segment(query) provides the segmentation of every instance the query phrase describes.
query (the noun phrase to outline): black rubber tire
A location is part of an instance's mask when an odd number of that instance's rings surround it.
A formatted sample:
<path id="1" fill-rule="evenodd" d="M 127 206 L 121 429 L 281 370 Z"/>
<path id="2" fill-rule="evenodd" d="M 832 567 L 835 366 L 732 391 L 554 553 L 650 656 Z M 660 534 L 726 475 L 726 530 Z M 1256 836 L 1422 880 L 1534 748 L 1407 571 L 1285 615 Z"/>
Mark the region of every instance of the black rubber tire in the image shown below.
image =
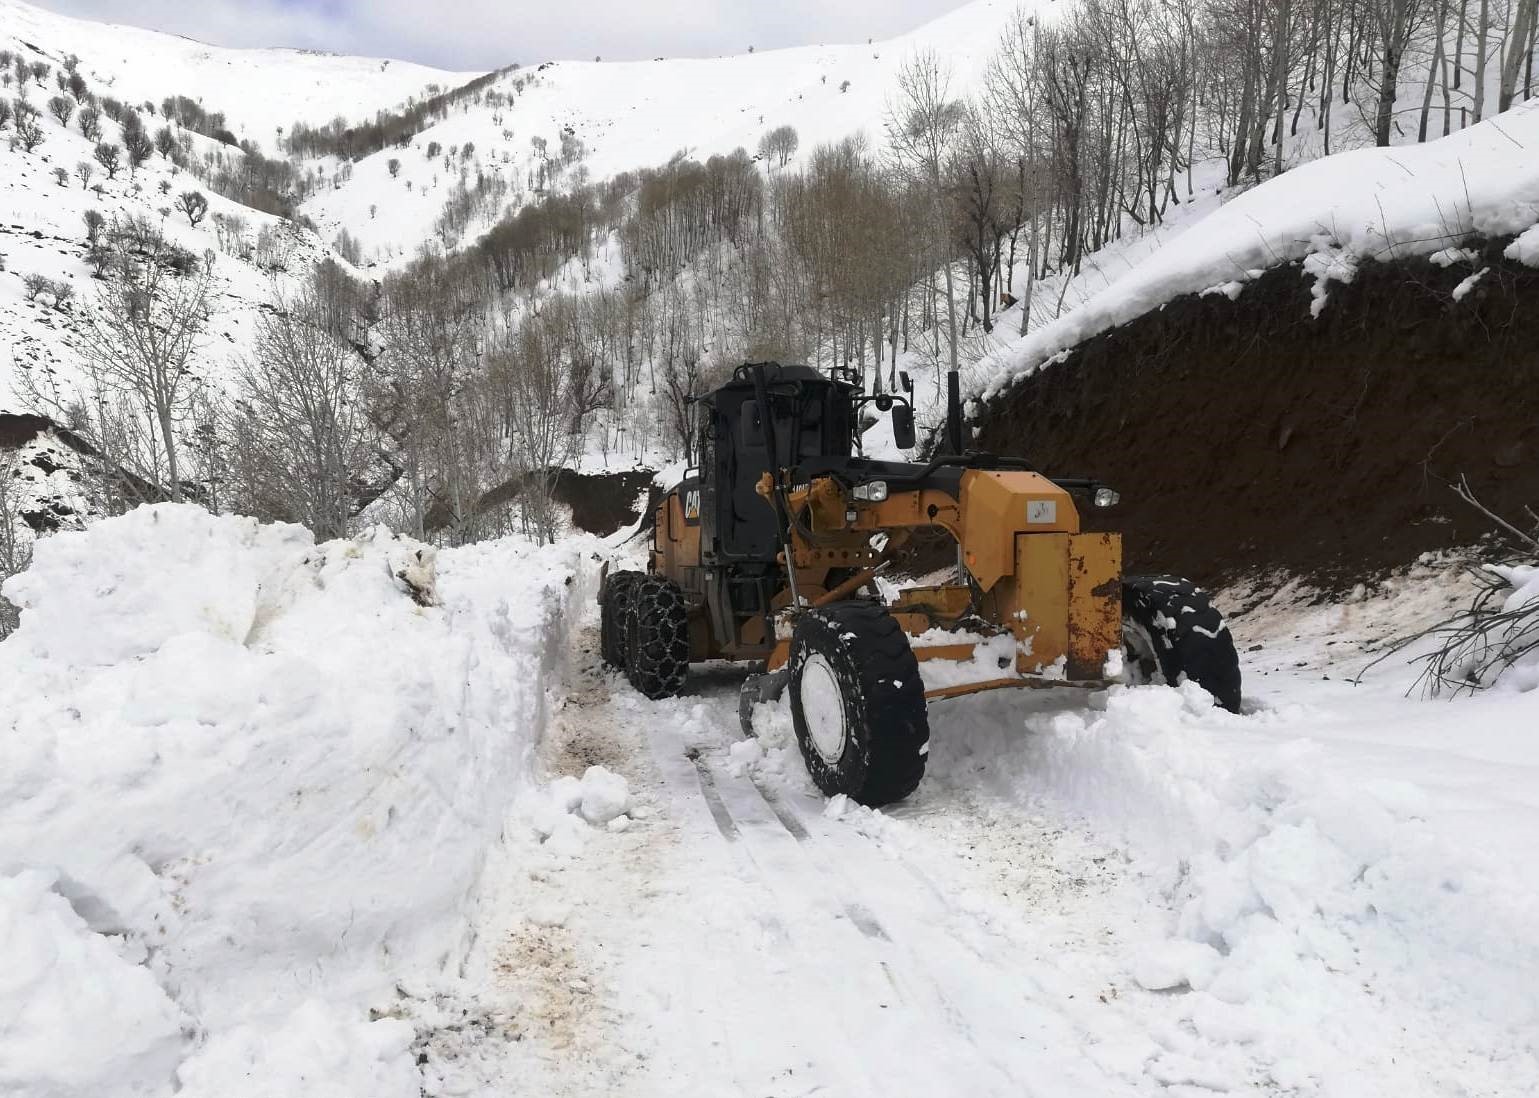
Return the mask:
<path id="1" fill-rule="evenodd" d="M 834 603 L 802 614 L 794 629 L 789 667 L 793 723 L 807 769 L 815 784 L 826 795 L 844 794 L 865 805 L 879 807 L 910 795 L 920 784 L 928 758 L 929 734 L 926 701 L 918 664 L 905 633 L 884 606 L 873 601 L 853 600 Z M 803 700 L 804 673 L 811 658 L 819 656 L 832 675 L 843 706 L 842 749 L 835 758 L 827 758 L 814 742 Z"/>
<path id="2" fill-rule="evenodd" d="M 1173 686 L 1185 679 L 1198 683 L 1225 709 L 1239 713 L 1241 704 L 1241 676 L 1235 643 L 1225 620 L 1206 593 L 1190 581 L 1172 576 L 1136 576 L 1123 579 L 1124 647 L 1129 679 L 1136 682 L 1162 681 Z M 1140 649 L 1152 649 L 1153 661 Z"/>
<path id="3" fill-rule="evenodd" d="M 630 601 L 636 585 L 645 575 L 632 569 L 609 574 L 606 578 L 600 604 L 601 657 L 606 666 L 623 671 L 626 667 L 628 650 L 626 628 Z"/>
<path id="4" fill-rule="evenodd" d="M 628 605 L 626 674 L 629 681 L 642 694 L 654 700 L 676 696 L 682 692 L 687 678 L 690 652 L 687 609 L 682 591 L 677 584 L 663 577 L 646 574 L 634 584 Z"/>

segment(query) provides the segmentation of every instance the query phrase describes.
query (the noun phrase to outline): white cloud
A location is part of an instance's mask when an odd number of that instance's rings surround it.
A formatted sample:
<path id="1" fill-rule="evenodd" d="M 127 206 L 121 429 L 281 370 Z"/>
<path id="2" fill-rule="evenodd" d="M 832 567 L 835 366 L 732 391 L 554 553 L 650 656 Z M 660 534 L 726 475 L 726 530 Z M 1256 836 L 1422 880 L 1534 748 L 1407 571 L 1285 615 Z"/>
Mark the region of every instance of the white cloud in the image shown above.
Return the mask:
<path id="1" fill-rule="evenodd" d="M 209 0 L 191 4 L 183 0 L 42 0 L 42 6 L 71 15 L 163 30 L 229 46 L 292 46 L 412 60 L 455 70 L 486 70 L 513 62 L 530 63 L 548 59 L 628 59 L 658 56 L 705 56 L 823 42 L 851 42 L 892 37 L 960 5 L 961 0 L 730 0 L 706 4 L 693 0 L 582 0 L 566 3 L 538 0 Z"/>

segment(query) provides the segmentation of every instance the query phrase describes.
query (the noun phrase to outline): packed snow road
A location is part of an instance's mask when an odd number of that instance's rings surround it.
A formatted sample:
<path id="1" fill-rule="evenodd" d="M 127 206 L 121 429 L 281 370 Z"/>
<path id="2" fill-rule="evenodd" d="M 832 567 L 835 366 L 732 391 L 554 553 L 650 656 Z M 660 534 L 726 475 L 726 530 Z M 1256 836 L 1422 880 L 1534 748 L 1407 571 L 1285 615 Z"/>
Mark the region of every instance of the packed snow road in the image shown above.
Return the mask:
<path id="1" fill-rule="evenodd" d="M 882 814 L 817 794 L 804 774 L 785 712 L 761 706 L 754 740 L 741 737 L 736 708 L 740 670 L 698 667 L 686 697 L 652 703 L 598 665 L 594 630 L 575 635 L 566 699 L 554 717 L 543 760 L 550 773 L 578 775 L 597 763 L 630 779 L 631 813 L 603 831 L 557 828 L 507 883 L 510 949 L 523 951 L 531 926 L 561 937 L 559 1043 L 518 1051 L 519 1078 L 534 1064 L 552 1093 L 731 1095 L 1120 1095 L 1125 1094 L 1520 1095 L 1538 1086 L 1534 872 L 1510 857 L 1533 836 L 1535 751 L 1517 743 L 1532 697 L 1495 698 L 1478 711 L 1493 733 L 1480 747 L 1440 744 L 1448 712 L 1383 689 L 1352 696 L 1329 654 L 1352 611 L 1258 613 L 1269 644 L 1251 659 L 1257 701 L 1239 718 L 1211 708 L 1198 690 L 1130 689 L 1087 704 L 1081 695 L 995 695 L 936 706 L 931 771 L 918 795 Z M 1480 829 L 1501 830 L 1482 851 L 1465 844 Z M 1368 608 L 1355 624 L 1368 634 L 1383 626 Z"/>
<path id="2" fill-rule="evenodd" d="M 619 859 L 628 887 L 574 864 L 566 874 L 586 876 L 572 919 L 588 922 L 579 937 L 604 943 L 609 957 L 601 983 L 628 1015 L 616 1044 L 636 1056 L 626 1075 L 637 1093 L 778 1095 L 1137 1093 L 1116 1071 L 1150 1055 L 1140 1020 L 1118 1007 L 1115 972 L 1095 959 L 1136 914 L 1137 897 L 1120 891 L 1115 854 L 1037 821 L 1000 835 L 965 790 L 935 785 L 930 795 L 888 817 L 815 794 L 778 727 L 765 730 L 768 750 L 737 732 L 737 670 L 706 669 L 685 698 L 650 703 L 588 657 L 571 703 L 556 721 L 553 762 L 596 762 L 629 773 L 642 806 L 636 857 Z M 1009 865 L 1036 879 L 1011 882 L 1030 895 L 1019 915 L 994 908 L 981 885 Z"/>

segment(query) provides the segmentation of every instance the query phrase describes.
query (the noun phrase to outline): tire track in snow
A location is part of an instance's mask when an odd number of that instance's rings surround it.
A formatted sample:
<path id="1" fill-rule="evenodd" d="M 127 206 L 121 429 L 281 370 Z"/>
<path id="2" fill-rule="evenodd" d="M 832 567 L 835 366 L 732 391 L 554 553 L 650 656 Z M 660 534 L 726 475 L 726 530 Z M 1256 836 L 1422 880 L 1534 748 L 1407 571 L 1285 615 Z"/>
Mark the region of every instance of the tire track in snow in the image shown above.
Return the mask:
<path id="1" fill-rule="evenodd" d="M 1006 1066 L 979 1044 L 974 1029 L 962 1011 L 934 978 L 929 968 L 913 950 L 902 949 L 900 955 L 908 962 L 905 967 L 906 979 L 900 982 L 887 961 L 880 962 L 882 968 L 899 992 L 907 980 L 918 980 L 933 997 L 948 1024 L 998 1075 L 999 1081 L 1009 1086 L 1014 1082 Z M 784 827 L 801 845 L 815 849 L 817 840 L 790 805 L 774 791 L 755 778 L 750 778 L 751 784 Z M 816 853 L 809 852 L 809 860 L 817 873 L 828 876 Z M 892 941 L 891 936 L 878 924 L 874 926 L 883 941 Z M 863 905 L 847 901 L 846 910 L 868 911 Z M 921 998 L 912 990 L 907 998 Z M 874 923 L 876 917 L 867 915 Z"/>
<path id="2" fill-rule="evenodd" d="M 737 827 L 716 789 L 714 778 L 697 749 L 691 749 L 685 752 L 685 757 L 691 760 L 695 767 L 701 792 L 718 830 L 728 842 L 737 842 L 741 837 Z"/>
<path id="3" fill-rule="evenodd" d="M 939 1080 L 966 1079 L 966 1093 L 1029 1096 L 1037 1092 L 1003 1061 L 980 1042 L 968 1015 L 942 986 L 933 971 L 935 962 L 909 943 L 921 937 L 904 931 L 900 941 L 868 907 L 869 894 L 855 886 L 846 874 L 838 872 L 839 859 L 830 856 L 831 849 L 775 791 L 750 778 L 713 778 L 711 783 L 726 804 L 751 819 L 763 814 L 752 812 L 753 807 L 767 808 L 784 833 L 794 840 L 799 857 L 795 868 L 782 864 L 773 871 L 788 873 L 787 882 L 769 885 L 775 892 L 801 883 L 808 891 L 837 896 L 847 920 L 867 938 L 863 957 L 858 953 L 853 959 L 862 964 L 873 963 L 900 999 L 906 1018 L 921 1020 L 916 1047 L 928 1046 L 940 1067 Z M 696 766 L 709 766 L 704 752 L 695 751 Z M 861 854 L 867 859 L 880 853 L 868 844 Z"/>
<path id="4" fill-rule="evenodd" d="M 882 1095 L 886 1091 L 865 1063 L 848 1053 L 861 1042 L 845 1021 L 850 1012 L 835 1009 L 842 989 L 829 979 L 825 967 L 801 965 L 807 946 L 792 929 L 805 927 L 805 913 L 771 885 L 744 838 L 744 829 L 732 816 L 709 767 L 679 738 L 659 734 L 647 737 L 651 753 L 680 824 L 709 818 L 712 826 L 688 828 L 682 840 L 693 863 L 725 862 L 724 875 L 743 892 L 750 916 L 772 942 L 766 970 L 754 964 L 761 957 L 739 940 L 718 944 L 707 928 L 691 934 L 691 953 L 684 966 L 696 994 L 706 994 L 717 1004 L 717 1018 L 731 1019 L 719 1046 L 731 1060 L 730 1072 L 744 1098 L 775 1098 L 824 1093 L 842 1096 Z M 774 1019 L 757 1026 L 745 1019 L 745 1007 L 774 1010 Z M 781 1089 L 787 1079 L 796 1081 L 796 1091 Z"/>
<path id="5" fill-rule="evenodd" d="M 1025 1093 L 1020 1081 L 1054 1071 L 1067 1080 L 1076 1076 L 1057 1065 L 1045 1066 L 1041 1061 L 1054 1059 L 1054 1050 L 1065 1047 L 1087 1048 L 1107 1039 L 1108 1033 L 1088 1024 L 1082 1015 L 1058 1007 L 1055 994 L 1036 977 L 1028 957 L 1023 957 L 1014 943 L 959 904 L 902 848 L 887 844 L 846 821 L 824 819 L 822 797 L 810 792 L 761 790 L 761 796 L 779 799 L 788 813 L 804 812 L 811 826 L 797 822 L 830 851 L 822 864 L 835 867 L 846 888 L 859 890 L 878 910 L 888 913 L 889 924 L 916 961 L 912 968 L 929 980 L 944 1009 L 950 1006 L 980 1048 L 1012 1050 L 1007 1064 L 996 1056 L 991 1058 L 1015 1084 L 1010 1094 Z M 1103 1079 L 1098 1086 L 1087 1078 L 1079 1091 L 1071 1086 L 1066 1093 L 1116 1094 L 1127 1084 Z M 1012 1035 L 999 1024 L 1013 1019 L 1021 1030 Z M 919 895 L 906 886 L 911 880 L 922 886 Z M 1035 1034 L 1028 1048 L 1016 1048 Z M 970 1004 L 965 1010 L 950 999 Z"/>
<path id="6" fill-rule="evenodd" d="M 790 808 L 757 781 L 752 781 L 754 787 L 786 830 L 801 844 L 812 842 L 812 836 Z M 847 899 L 844 904 L 845 911 L 852 923 L 868 937 L 888 941 L 892 939 L 875 916 L 865 906 Z M 883 969 L 887 967 L 883 961 Z"/>

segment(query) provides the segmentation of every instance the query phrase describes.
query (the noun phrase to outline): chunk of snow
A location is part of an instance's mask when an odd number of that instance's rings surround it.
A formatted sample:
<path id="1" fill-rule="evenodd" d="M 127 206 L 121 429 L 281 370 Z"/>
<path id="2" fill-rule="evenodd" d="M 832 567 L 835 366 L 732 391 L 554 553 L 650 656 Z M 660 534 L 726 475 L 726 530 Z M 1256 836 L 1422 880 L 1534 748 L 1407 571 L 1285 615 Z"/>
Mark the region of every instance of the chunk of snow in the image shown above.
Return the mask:
<path id="1" fill-rule="evenodd" d="M 1318 318 L 1328 301 L 1328 290 L 1331 282 L 1351 283 L 1355 278 L 1357 271 L 1356 260 L 1351 254 L 1329 242 L 1322 242 L 1320 249 L 1306 256 L 1303 262 L 1303 272 L 1314 279 L 1311 289 L 1311 317 Z"/>
<path id="2" fill-rule="evenodd" d="M 282 1094 L 368 1095 L 372 1098 L 418 1098 L 421 1081 L 409 1052 L 416 1035 L 412 1024 L 391 1017 L 370 1021 L 312 998 L 282 1019 L 240 1025 L 212 1037 L 176 1072 L 182 1098 L 267 1098 Z"/>
<path id="3" fill-rule="evenodd" d="M 734 776 L 741 776 L 752 771 L 763 758 L 765 753 L 763 745 L 756 738 L 736 741 L 729 746 L 729 772 Z"/>
<path id="4" fill-rule="evenodd" d="M 1450 247 L 1434 253 L 1429 257 L 1429 261 L 1434 265 L 1445 268 L 1460 264 L 1472 264 L 1476 262 L 1480 254 L 1470 248 L 1456 247 Z"/>
<path id="5" fill-rule="evenodd" d="M 57 874 L 32 868 L 9 876 L 0 874 L 0 1092 L 8 1094 L 106 1094 L 151 1089 L 170 1076 L 182 1056 L 185 1016 L 144 965 L 124 959 L 105 937 L 95 933 L 57 890 Z"/>
<path id="6" fill-rule="evenodd" d="M 1519 235 L 1504 252 L 1505 257 L 1532 267 L 1539 267 L 1539 223 Z"/>
<path id="7" fill-rule="evenodd" d="M 1221 295 L 1232 301 L 1237 300 L 1245 288 L 1245 282 L 1238 280 L 1232 280 L 1205 288 L 1198 293 L 1203 297 Z"/>
<path id="8" fill-rule="evenodd" d="M 630 803 L 630 792 L 625 778 L 599 765 L 588 767 L 581 781 L 581 799 L 579 811 L 587 822 L 596 826 L 602 826 L 625 813 Z"/>
<path id="9" fill-rule="evenodd" d="M 1469 294 L 1484 276 L 1488 273 L 1489 269 L 1483 267 L 1460 282 L 1452 292 L 1453 300 L 1460 301 Z"/>

